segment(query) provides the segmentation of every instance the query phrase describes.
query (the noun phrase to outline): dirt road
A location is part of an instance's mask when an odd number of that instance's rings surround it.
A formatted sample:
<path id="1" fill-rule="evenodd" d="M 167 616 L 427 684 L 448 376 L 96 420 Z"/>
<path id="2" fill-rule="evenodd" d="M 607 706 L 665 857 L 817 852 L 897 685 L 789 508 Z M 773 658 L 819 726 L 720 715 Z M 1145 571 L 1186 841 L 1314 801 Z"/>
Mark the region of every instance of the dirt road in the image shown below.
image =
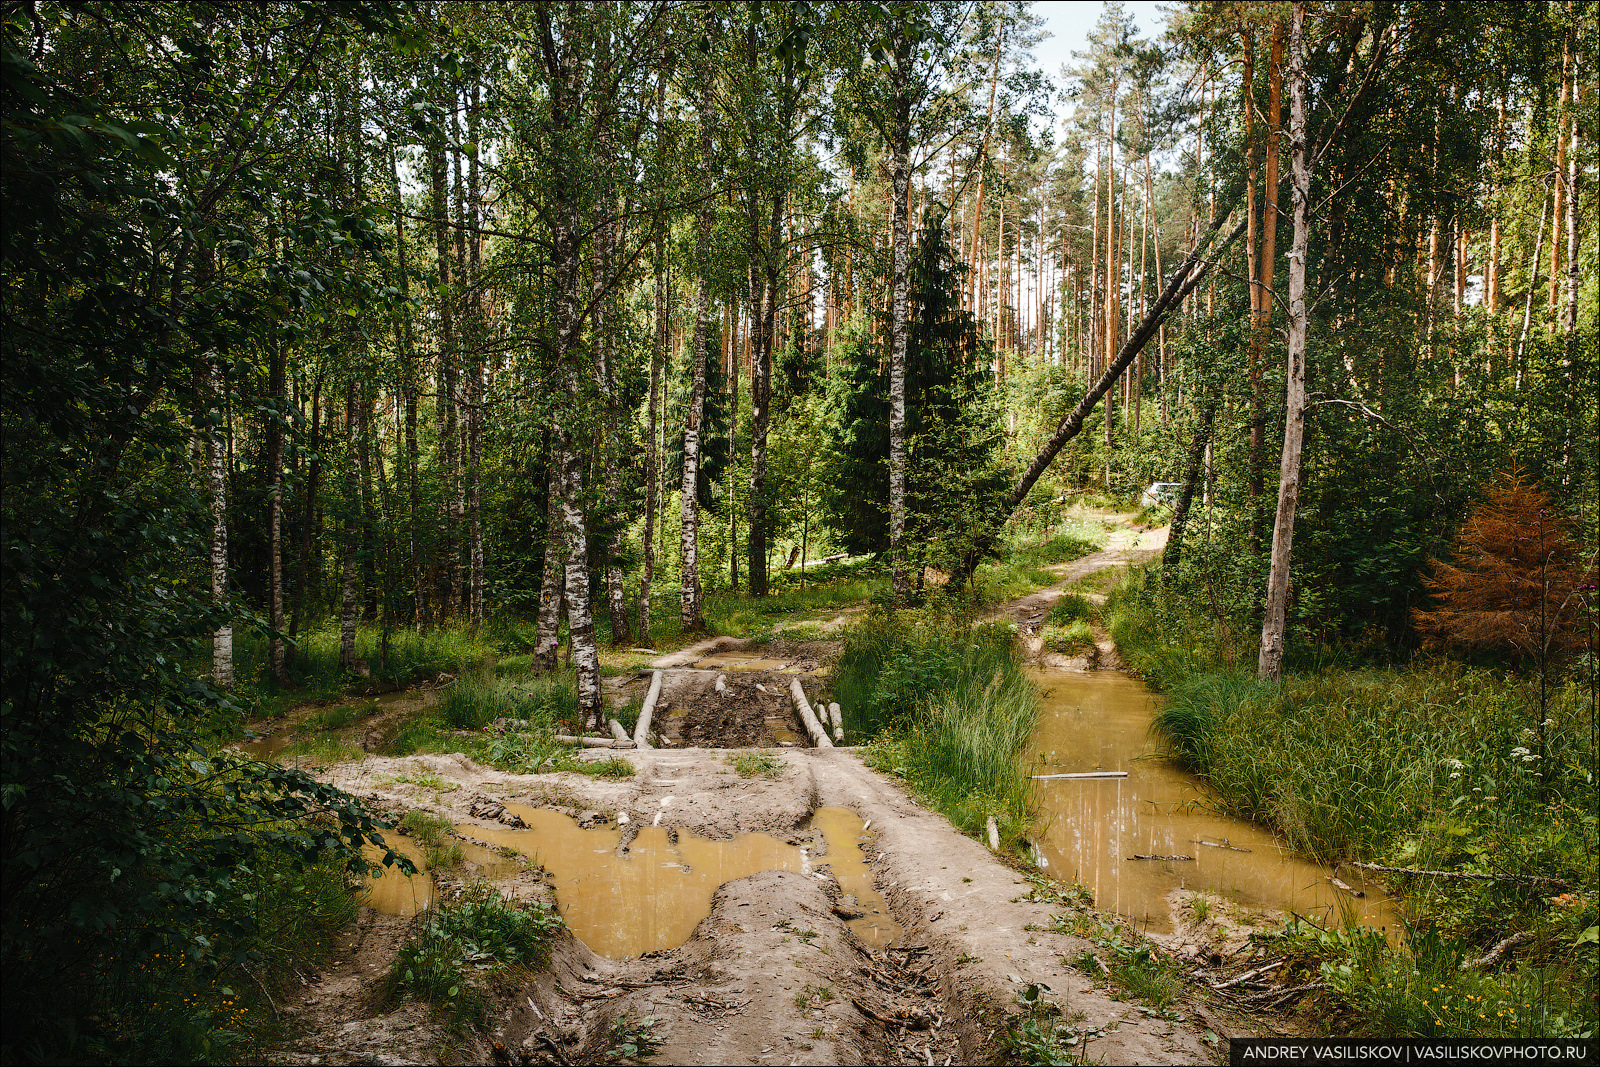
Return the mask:
<path id="1" fill-rule="evenodd" d="M 1024 988 L 1042 982 L 1091 1061 L 1119 1064 L 1198 1064 L 1216 1060 L 1198 1004 L 1160 1012 L 1123 998 L 1102 978 L 1069 965 L 1094 947 L 1082 938 L 1049 929 L 1061 907 L 1031 901 L 1025 877 L 845 750 L 773 745 L 776 735 L 806 736 L 796 717 L 784 723 L 782 692 L 826 656 L 826 646 L 765 645 L 745 670 L 728 669 L 739 650 L 726 639 L 658 662 L 667 671 L 659 704 L 683 745 L 655 749 L 588 752 L 585 759 L 626 759 L 634 774 L 603 779 L 575 773 L 508 774 L 450 755 L 368 759 L 329 767 L 323 777 L 394 814 L 421 809 L 449 819 L 467 851 L 462 868 L 436 874 L 435 901 L 482 875 L 507 895 L 555 901 L 599 945 L 609 924 L 656 932 L 658 948 L 607 959 L 564 929 L 548 973 L 502 972 L 493 978 L 487 1036 L 453 1036 L 415 1004 L 384 1011 L 373 992 L 414 920 L 364 910 L 340 960 L 287 1009 L 299 1038 L 274 1059 L 294 1063 L 492 1062 L 498 1042 L 511 1062 L 600 1063 L 631 1034 L 649 1032 L 659 1064 L 968 1064 L 997 1062 Z M 757 841 L 776 867 L 730 878 L 685 920 L 678 896 L 722 842 L 746 854 Z M 1129 540 L 1068 567 L 1065 581 L 1154 549 Z M 534 820 L 547 829 L 537 856 L 507 861 L 505 847 Z M 766 755 L 766 773 L 741 776 L 729 753 Z M 679 944 L 661 943 L 661 930 L 676 920 L 691 932 Z M 613 882 L 585 881 L 588 861 L 611 865 Z M 1011 609 L 1024 625 L 1040 606 L 1025 601 Z M 577 843 L 558 857 L 557 838 Z"/>

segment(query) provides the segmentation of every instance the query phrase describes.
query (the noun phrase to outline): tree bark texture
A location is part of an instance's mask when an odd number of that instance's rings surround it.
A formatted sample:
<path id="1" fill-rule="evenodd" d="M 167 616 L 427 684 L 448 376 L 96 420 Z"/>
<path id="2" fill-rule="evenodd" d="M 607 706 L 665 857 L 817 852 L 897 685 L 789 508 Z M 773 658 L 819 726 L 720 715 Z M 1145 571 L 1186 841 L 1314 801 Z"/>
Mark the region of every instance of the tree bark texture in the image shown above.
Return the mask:
<path id="1" fill-rule="evenodd" d="M 1298 495 L 1306 403 L 1307 312 L 1305 294 L 1311 206 L 1308 198 L 1312 176 L 1306 131 L 1306 87 L 1304 27 L 1307 0 L 1297 0 L 1293 8 L 1289 65 L 1291 103 L 1290 142 L 1293 190 L 1294 232 L 1289 261 L 1288 301 L 1289 307 L 1285 434 L 1281 459 L 1279 488 L 1257 674 L 1262 682 L 1275 682 L 1280 677 L 1287 630 L 1287 610 L 1294 522 Z"/>
<path id="2" fill-rule="evenodd" d="M 910 67 L 915 49 L 903 26 L 896 37 L 893 78 L 893 115 L 891 119 L 892 233 L 891 327 L 889 367 L 889 548 L 892 570 L 892 590 L 897 597 L 908 595 L 912 586 L 905 539 L 907 503 L 906 380 L 907 337 L 909 321 L 909 210 L 911 87 Z"/>
<path id="3" fill-rule="evenodd" d="M 344 483 L 344 531 L 341 549 L 341 594 L 339 670 L 344 673 L 355 669 L 355 641 L 357 617 L 359 613 L 358 547 L 360 536 L 360 481 L 356 402 L 356 385 L 353 379 L 346 386 L 345 411 L 346 465 Z"/>
<path id="4" fill-rule="evenodd" d="M 227 430 L 226 414 L 217 402 L 217 378 L 219 373 L 214 363 L 206 371 L 207 397 L 211 410 L 204 446 L 212 521 L 210 549 L 211 591 L 214 603 L 224 606 L 228 597 L 228 542 L 225 437 Z M 212 682 L 220 688 L 230 688 L 234 683 L 232 628 L 230 623 L 223 623 L 213 634 Z"/>
<path id="5" fill-rule="evenodd" d="M 706 362 L 708 354 L 710 264 L 709 259 L 711 216 L 709 200 L 704 200 L 696 214 L 696 267 L 697 281 L 694 336 L 692 346 L 692 397 L 685 424 L 681 489 L 681 582 L 680 615 L 684 632 L 698 632 L 705 629 L 698 555 L 698 511 L 697 488 L 700 453 L 700 435 L 706 388 Z M 703 165 L 709 170 L 712 163 L 711 115 L 712 107 L 711 72 L 707 69 L 700 107 L 700 146 Z"/>

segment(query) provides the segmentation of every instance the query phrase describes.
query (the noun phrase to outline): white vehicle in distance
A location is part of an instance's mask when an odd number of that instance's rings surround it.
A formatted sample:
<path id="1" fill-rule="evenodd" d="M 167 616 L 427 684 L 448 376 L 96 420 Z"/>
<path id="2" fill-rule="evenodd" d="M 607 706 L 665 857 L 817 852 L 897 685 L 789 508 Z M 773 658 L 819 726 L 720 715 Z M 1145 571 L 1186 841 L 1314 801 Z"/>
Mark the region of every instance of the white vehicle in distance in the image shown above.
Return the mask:
<path id="1" fill-rule="evenodd" d="M 1172 482 L 1158 482 L 1150 485 L 1141 496 L 1140 503 L 1141 507 L 1148 508 L 1159 506 L 1171 507 L 1175 504 L 1184 486 L 1184 483 Z"/>

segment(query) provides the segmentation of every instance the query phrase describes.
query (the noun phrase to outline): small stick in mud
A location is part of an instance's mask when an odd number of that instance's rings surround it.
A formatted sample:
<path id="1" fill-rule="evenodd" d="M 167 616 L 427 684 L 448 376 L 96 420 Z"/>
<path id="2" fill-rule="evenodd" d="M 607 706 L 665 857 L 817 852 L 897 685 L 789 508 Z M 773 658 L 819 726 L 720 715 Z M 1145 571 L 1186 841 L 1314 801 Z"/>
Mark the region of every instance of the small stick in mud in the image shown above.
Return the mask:
<path id="1" fill-rule="evenodd" d="M 1033 775 L 1029 777 L 1035 780 L 1066 780 L 1127 778 L 1128 772 L 1124 771 L 1098 771 L 1096 772 L 1082 772 Z"/>
<path id="2" fill-rule="evenodd" d="M 1193 843 L 1199 844 L 1206 847 L 1225 849 L 1238 852 L 1249 853 L 1253 850 L 1236 846 L 1232 846 L 1225 838 L 1222 843 L 1208 841 L 1200 839 L 1195 839 Z"/>
<path id="3" fill-rule="evenodd" d="M 1126 857 L 1130 860 L 1170 861 L 1193 861 L 1195 857 L 1187 855 L 1159 855 L 1153 854 L 1149 855 L 1139 854 L 1136 854 Z"/>

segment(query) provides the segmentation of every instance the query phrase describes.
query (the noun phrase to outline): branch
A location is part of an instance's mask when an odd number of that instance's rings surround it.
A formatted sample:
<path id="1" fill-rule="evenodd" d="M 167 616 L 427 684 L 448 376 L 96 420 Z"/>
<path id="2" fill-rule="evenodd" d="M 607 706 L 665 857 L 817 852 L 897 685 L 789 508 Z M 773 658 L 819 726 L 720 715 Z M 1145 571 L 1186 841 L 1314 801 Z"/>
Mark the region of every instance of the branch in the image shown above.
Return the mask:
<path id="1" fill-rule="evenodd" d="M 1395 867 L 1364 863 L 1352 863 L 1350 866 L 1360 869 L 1420 876 L 1492 881 L 1513 881 L 1540 884 L 1548 884 L 1570 889 L 1570 884 L 1563 880 L 1544 876 L 1453 871 L 1426 870 Z"/>

